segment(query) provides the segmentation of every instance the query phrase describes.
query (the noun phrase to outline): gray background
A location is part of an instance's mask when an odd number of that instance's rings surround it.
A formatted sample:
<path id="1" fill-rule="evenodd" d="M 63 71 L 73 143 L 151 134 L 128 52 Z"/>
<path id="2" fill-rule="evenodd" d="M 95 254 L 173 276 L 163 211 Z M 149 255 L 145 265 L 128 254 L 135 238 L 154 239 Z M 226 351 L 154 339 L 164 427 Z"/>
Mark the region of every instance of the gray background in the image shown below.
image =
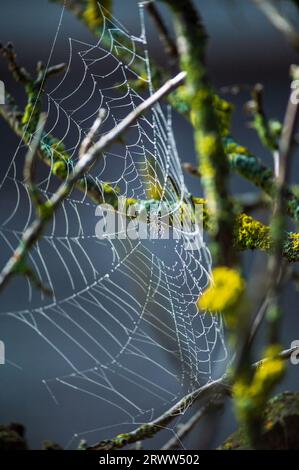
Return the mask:
<path id="1" fill-rule="evenodd" d="M 247 0 L 234 1 L 224 0 L 203 0 L 194 2 L 199 5 L 210 36 L 209 57 L 209 66 L 214 84 L 219 87 L 233 84 L 262 82 L 265 86 L 266 108 L 269 116 L 282 119 L 289 90 L 288 72 L 290 64 L 298 62 L 298 56 L 280 34 L 273 28 L 259 11 Z M 53 411 L 53 403 L 38 377 L 59 374 L 59 364 L 54 364 L 57 358 L 49 353 L 46 345 L 35 337 L 31 331 L 7 316 L 1 319 L 0 339 L 13 338 L 13 344 L 7 342 L 7 358 L 18 366 L 8 365 L 0 367 L 0 394 L 1 422 L 19 421 L 25 424 L 31 446 L 38 448 L 44 439 L 51 439 L 65 445 L 71 437 L 70 428 L 82 422 L 82 429 L 91 429 L 94 423 L 88 416 L 88 409 L 80 408 L 80 399 L 68 404 L 70 416 L 75 408 L 77 415 L 72 424 L 72 416 L 67 423 L 59 419 L 59 411 Z M 60 14 L 60 7 L 45 0 L 11 0 L 1 2 L 0 11 L 1 42 L 12 41 L 22 62 L 31 70 L 38 59 L 46 61 Z M 246 127 L 243 106 L 248 97 L 245 93 L 232 99 L 236 105 L 234 121 L 234 131 L 239 140 L 271 165 L 271 157 L 261 148 L 254 132 Z M 299 339 L 297 295 L 293 288 L 288 287 L 284 297 L 285 320 L 282 333 L 283 343 L 287 348 L 294 339 Z M 174 130 L 181 160 L 195 162 L 191 128 L 180 116 L 174 116 Z M 139 18 L 135 0 L 115 0 L 114 15 L 119 19 L 134 33 L 139 33 Z M 0 177 L 4 172 L 17 144 L 16 138 L 6 125 L 0 121 L 1 151 Z M 81 24 L 67 12 L 64 21 L 64 28 L 74 37 L 90 40 L 91 36 Z M 229 409 L 218 423 L 214 445 L 220 442 L 227 433 L 234 428 L 234 421 Z M 162 64 L 164 60 L 152 23 L 148 23 L 147 31 L 151 55 Z M 19 99 L 23 100 L 22 88 L 12 82 L 1 59 L 0 66 L 0 77 Z M 280 389 L 298 389 L 298 368 L 293 365 Z M 206 430 L 204 423 L 192 436 L 186 447 L 204 446 Z M 19 295 L 16 283 L 7 296 L 2 298 L 0 309 L 3 313 Z M 247 191 L 252 186 L 238 178 L 233 178 L 232 185 L 238 192 Z M 188 188 L 194 193 L 201 193 L 198 181 L 186 176 Z M 62 41 L 55 53 L 56 62 L 66 60 L 64 44 Z M 161 434 L 145 446 L 158 448 L 167 436 Z M 292 174 L 295 182 L 298 178 L 298 164 L 296 160 Z M 251 276 L 252 263 L 247 259 L 247 275 Z M 298 25 L 298 18 L 290 8 L 291 19 Z M 37 354 L 41 358 L 45 357 L 46 361 L 39 360 L 33 368 Z M 1 208 L 9 202 L 1 200 Z M 170 21 L 167 12 L 163 9 L 166 14 L 166 20 Z M 6 258 L 2 252 L 1 263 Z M 288 7 L 289 2 L 282 2 Z"/>

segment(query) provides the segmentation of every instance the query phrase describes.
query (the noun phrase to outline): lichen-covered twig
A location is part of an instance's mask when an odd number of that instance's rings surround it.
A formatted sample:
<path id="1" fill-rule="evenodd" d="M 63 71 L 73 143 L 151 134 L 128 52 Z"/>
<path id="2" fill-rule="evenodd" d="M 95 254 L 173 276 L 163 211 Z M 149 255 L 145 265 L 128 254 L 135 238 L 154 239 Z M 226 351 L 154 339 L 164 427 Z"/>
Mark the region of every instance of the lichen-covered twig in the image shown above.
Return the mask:
<path id="1" fill-rule="evenodd" d="M 237 250 L 259 250 L 273 253 L 275 243 L 272 237 L 270 227 L 265 225 L 249 216 L 247 214 L 241 213 L 235 218 L 234 235 L 234 243 Z M 282 248 L 282 256 L 289 262 L 295 262 L 299 261 L 299 234 L 290 232 L 291 233 L 284 232 Z"/>
<path id="2" fill-rule="evenodd" d="M 171 450 L 176 449 L 181 446 L 182 441 L 191 433 L 198 424 L 200 420 L 202 420 L 211 410 L 213 406 L 213 402 L 208 402 L 207 404 L 199 408 L 190 418 L 186 423 L 182 424 L 176 432 L 174 436 L 165 444 L 163 446 L 161 450 Z"/>
<path id="3" fill-rule="evenodd" d="M 230 169 L 246 179 L 262 190 L 273 199 L 276 192 L 276 185 L 277 183 L 273 171 L 261 162 L 261 160 L 252 154 L 245 148 L 238 145 L 231 137 L 225 138 L 225 146 L 230 165 Z M 286 202 L 286 211 L 297 223 L 299 220 L 299 199 L 287 185 L 284 185 L 283 190 L 283 196 Z"/>
<path id="4" fill-rule="evenodd" d="M 199 170 L 202 176 L 202 181 L 212 220 L 212 233 L 214 242 L 212 246 L 216 263 L 227 265 L 233 265 L 236 260 L 232 243 L 233 233 L 233 208 L 228 193 L 228 186 L 229 166 L 222 139 L 220 125 L 214 104 L 214 93 L 210 85 L 205 64 L 205 54 L 207 42 L 207 36 L 200 17 L 190 0 L 178 0 L 174 2 L 170 0 L 161 0 L 169 5 L 173 13 L 174 17 L 181 67 L 188 72 L 186 84 L 185 100 L 189 105 L 191 113 L 191 118 L 195 133 L 195 142 L 199 160 Z"/>
<path id="5" fill-rule="evenodd" d="M 64 169 L 66 169 L 66 163 L 69 159 L 65 153 L 61 144 L 61 150 L 58 144 L 58 139 L 51 135 L 45 133 L 42 137 L 38 151 L 38 156 L 46 165 L 50 167 L 52 172 L 60 179 L 65 179 L 65 175 L 68 171 L 57 171 L 58 165 L 55 165 L 62 163 Z M 98 184 L 88 175 L 86 175 L 76 183 L 76 188 L 85 194 L 87 194 L 90 199 L 97 204 L 103 203 L 104 201 L 113 205 L 117 198 L 116 192 L 109 184 L 103 185 Z M 6 93 L 6 104 L 1 106 L 0 107 L 0 114 L 13 130 L 17 136 L 21 138 L 26 145 L 28 145 L 32 136 L 24 133 L 24 127 L 22 123 L 22 119 L 23 115 L 10 94 Z M 53 163 L 53 157 L 54 158 L 54 166 Z"/>
<path id="6" fill-rule="evenodd" d="M 274 201 L 274 206 L 273 215 L 271 223 L 271 227 L 273 242 L 273 255 L 269 258 L 270 300 L 268 310 L 268 320 L 270 331 L 270 342 L 274 343 L 278 342 L 279 334 L 279 327 L 282 314 L 280 309 L 279 302 L 280 283 L 278 280 L 280 275 L 283 256 L 284 233 L 286 224 L 285 209 L 284 188 L 288 182 L 291 165 L 291 158 L 299 110 L 297 101 L 292 100 L 290 95 L 281 136 L 279 143 L 279 171 L 277 181 L 277 192 Z M 292 67 L 292 73 L 295 79 L 299 77 L 299 67 Z"/>
<path id="7" fill-rule="evenodd" d="M 282 311 L 280 306 L 279 297 L 281 286 L 283 263 L 284 242 L 286 223 L 286 204 L 284 196 L 284 188 L 287 183 L 290 170 L 290 158 L 292 150 L 298 113 L 298 105 L 290 96 L 279 145 L 279 165 L 276 186 L 276 191 L 273 197 L 273 211 L 270 228 L 272 247 L 268 265 L 268 282 L 266 288 L 265 301 L 262 305 L 256 317 L 253 325 L 254 329 L 250 331 L 251 324 L 249 324 L 244 336 L 244 340 L 237 358 L 236 376 L 237 380 L 235 388 L 236 392 L 235 406 L 240 421 L 246 431 L 249 442 L 253 448 L 260 448 L 263 425 L 262 412 L 273 389 L 282 379 L 285 368 L 281 361 L 272 358 L 267 374 L 259 373 L 253 374 L 248 364 L 253 340 L 266 314 L 269 334 L 269 344 L 266 350 L 271 354 L 280 350 L 280 327 L 282 316 Z M 292 72 L 298 73 L 298 68 Z"/>
<path id="8" fill-rule="evenodd" d="M 227 396 L 231 396 L 232 378 L 224 374 L 220 379 L 208 383 L 185 396 L 168 410 L 159 417 L 151 422 L 140 426 L 131 432 L 119 435 L 114 438 L 102 441 L 87 448 L 89 450 L 103 450 L 108 451 L 125 447 L 127 445 L 152 437 L 164 429 L 178 416 L 183 413 L 188 409 L 196 402 L 203 400 L 213 401 L 216 397 Z M 286 360 L 299 348 L 292 348 L 283 351 L 279 354 L 279 358 Z M 261 367 L 267 362 L 267 358 L 256 363 L 252 366 L 254 370 Z"/>
<path id="9" fill-rule="evenodd" d="M 182 84 L 186 77 L 186 73 L 182 72 L 166 83 L 156 92 L 143 102 L 116 126 L 108 133 L 104 135 L 90 148 L 88 152 L 83 155 L 74 168 L 72 173 L 68 177 L 59 187 L 50 199 L 39 208 L 39 216 L 29 227 L 23 235 L 19 245 L 3 269 L 0 275 L 0 290 L 6 286 L 13 274 L 18 273 L 29 251 L 39 238 L 44 228 L 62 201 L 67 197 L 74 187 L 76 183 L 80 180 L 101 154 L 105 150 L 116 140 L 143 114 L 152 107 L 160 100 L 178 86 Z"/>

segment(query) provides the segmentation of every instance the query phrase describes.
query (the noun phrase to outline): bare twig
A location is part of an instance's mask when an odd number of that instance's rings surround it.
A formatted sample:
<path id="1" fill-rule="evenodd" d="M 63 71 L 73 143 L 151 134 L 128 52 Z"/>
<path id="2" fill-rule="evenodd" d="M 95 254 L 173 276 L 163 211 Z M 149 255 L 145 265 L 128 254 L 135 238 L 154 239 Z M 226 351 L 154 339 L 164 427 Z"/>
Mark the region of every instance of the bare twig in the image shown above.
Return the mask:
<path id="1" fill-rule="evenodd" d="M 227 383 L 227 379 L 223 377 L 221 379 L 210 382 L 187 395 L 172 407 L 155 420 L 149 423 L 143 425 L 130 433 L 114 438 L 114 439 L 102 441 L 90 447 L 89 450 L 110 450 L 120 448 L 143 439 L 153 437 L 155 434 L 164 429 L 179 415 L 187 410 L 194 402 L 208 397 L 215 394 L 230 394 L 230 389 Z"/>
<path id="2" fill-rule="evenodd" d="M 273 25 L 276 29 L 280 31 L 292 44 L 299 51 L 299 35 L 290 21 L 285 17 L 281 13 L 275 5 L 267 0 L 252 0 L 255 5 L 259 8 Z"/>
<path id="3" fill-rule="evenodd" d="M 34 183 L 35 171 L 35 162 L 40 144 L 41 139 L 44 129 L 47 117 L 46 114 L 42 113 L 39 120 L 36 133 L 34 134 L 27 153 L 25 160 L 23 172 L 24 176 L 24 182 L 28 185 L 31 196 L 36 192 Z"/>
<path id="4" fill-rule="evenodd" d="M 25 232 L 18 247 L 3 269 L 0 275 L 0 290 L 4 288 L 14 273 L 18 272 L 18 267 L 24 260 L 28 252 L 37 241 L 48 221 L 62 201 L 66 198 L 73 188 L 76 183 L 95 162 L 101 153 L 123 134 L 138 118 L 153 106 L 166 95 L 176 88 L 185 80 L 186 72 L 181 72 L 174 78 L 165 83 L 161 88 L 142 103 L 115 127 L 109 133 L 102 136 L 98 142 L 91 148 L 89 152 L 83 155 L 76 165 L 71 175 L 62 183 L 54 194 L 44 206 L 40 212 L 40 216 L 31 225 Z"/>
<path id="5" fill-rule="evenodd" d="M 191 0 L 186 0 L 161 0 L 171 8 L 173 14 L 181 65 L 188 73 L 186 84 L 188 105 L 193 116 L 194 138 L 198 156 L 199 170 L 202 174 L 202 181 L 211 216 L 211 229 L 212 241 L 211 246 L 216 264 L 232 266 L 236 263 L 236 254 L 231 241 L 233 237 L 233 224 L 234 212 L 231 200 L 229 196 L 229 189 L 228 180 L 230 168 L 220 131 L 219 117 L 214 106 L 214 91 L 210 83 L 206 63 L 207 34 L 200 15 Z"/>
<path id="6" fill-rule="evenodd" d="M 5 59 L 6 59 L 8 63 L 8 67 L 16 81 L 23 83 L 24 85 L 28 85 L 31 81 L 31 77 L 29 73 L 25 68 L 20 66 L 17 61 L 17 56 L 16 54 L 12 43 L 8 43 L 5 47 L 4 45 L 0 44 L 0 51 Z"/>
<path id="7" fill-rule="evenodd" d="M 61 63 L 50 67 L 46 69 L 45 76 L 45 78 L 48 78 L 60 73 L 61 73 L 66 70 L 66 65 L 65 63 Z"/>
<path id="8" fill-rule="evenodd" d="M 201 178 L 201 174 L 198 168 L 190 163 L 184 163 L 183 162 L 182 167 L 185 171 L 191 175 L 196 177 Z"/>
<path id="9" fill-rule="evenodd" d="M 269 309 L 273 310 L 269 318 L 270 340 L 273 344 L 278 341 L 279 331 L 279 327 L 281 316 L 278 297 L 281 283 L 279 279 L 281 270 L 281 266 L 283 259 L 283 248 L 284 232 L 286 223 L 285 216 L 285 212 L 284 187 L 288 182 L 291 165 L 291 158 L 298 116 L 298 105 L 297 101 L 292 100 L 290 96 L 286 112 L 281 136 L 279 144 L 279 172 L 277 180 L 277 193 L 274 202 L 274 207 L 272 221 L 271 225 L 272 227 L 274 246 L 274 252 L 269 261 L 269 272 L 270 285 L 269 289 L 270 295 L 270 300 Z M 299 75 L 299 68 L 293 66 L 292 71 L 293 76 Z M 272 314 L 275 310 L 275 315 Z"/>
<path id="10" fill-rule="evenodd" d="M 197 401 L 206 399 L 213 403 L 215 395 L 219 398 L 225 396 L 231 397 L 232 379 L 226 375 L 223 375 L 220 379 L 210 382 L 187 395 L 178 402 L 154 421 L 143 425 L 131 432 L 126 434 L 122 434 L 111 439 L 102 441 L 88 448 L 88 450 L 105 450 L 107 451 L 122 448 L 129 444 L 137 442 L 144 439 L 151 438 L 159 432 L 167 427 L 177 416 L 183 413 L 193 405 Z M 284 360 L 288 360 L 294 352 L 296 352 L 299 348 L 294 347 L 283 351 L 277 356 Z M 261 367 L 269 360 L 266 358 L 251 365 L 254 369 Z M 200 419 L 201 415 L 197 417 Z"/>
<path id="11" fill-rule="evenodd" d="M 155 5 L 152 0 L 144 2 L 144 3 L 156 26 L 161 41 L 164 46 L 165 52 L 167 56 L 171 58 L 174 63 L 178 63 L 179 55 L 178 49 L 175 42 L 172 38 L 170 33 L 158 9 Z"/>

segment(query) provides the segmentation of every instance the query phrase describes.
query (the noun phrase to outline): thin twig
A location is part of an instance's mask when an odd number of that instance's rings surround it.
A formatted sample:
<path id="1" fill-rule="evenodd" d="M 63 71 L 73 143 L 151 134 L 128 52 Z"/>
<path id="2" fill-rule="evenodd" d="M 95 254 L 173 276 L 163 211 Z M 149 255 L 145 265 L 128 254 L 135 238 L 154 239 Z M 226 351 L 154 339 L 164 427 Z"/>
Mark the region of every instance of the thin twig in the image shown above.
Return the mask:
<path id="1" fill-rule="evenodd" d="M 31 194 L 35 193 L 35 187 L 34 183 L 35 175 L 35 167 L 36 159 L 41 140 L 45 125 L 47 117 L 46 113 L 41 113 L 36 132 L 33 136 L 25 159 L 24 167 L 23 171 L 24 177 L 24 181 L 27 185 Z"/>
<path id="2" fill-rule="evenodd" d="M 183 163 L 182 166 L 183 170 L 184 170 L 191 175 L 196 177 L 201 178 L 201 174 L 198 168 L 190 163 Z"/>
<path id="3" fill-rule="evenodd" d="M 79 158 L 80 158 L 89 151 L 89 149 L 93 146 L 95 142 L 94 142 L 96 135 L 102 124 L 106 116 L 106 110 L 104 109 L 100 109 L 98 117 L 97 117 L 92 126 L 90 130 L 82 142 L 81 146 L 80 147 Z"/>
<path id="4" fill-rule="evenodd" d="M 291 166 L 291 158 L 299 110 L 297 100 L 291 100 L 292 92 L 291 93 L 286 112 L 281 137 L 279 143 L 279 172 L 277 180 L 277 190 L 276 197 L 274 201 L 274 207 L 271 225 L 273 234 L 274 248 L 273 254 L 270 259 L 268 273 L 270 281 L 269 291 L 270 297 L 269 309 L 277 313 L 269 316 L 270 340 L 273 344 L 278 341 L 281 312 L 279 306 L 279 298 L 281 265 L 283 260 L 283 250 L 284 234 L 286 222 L 285 212 L 284 188 L 288 182 Z M 299 74 L 299 68 L 293 67 L 292 72 L 295 76 Z"/>
<path id="5" fill-rule="evenodd" d="M 66 70 L 66 65 L 65 63 L 61 63 L 50 67 L 46 69 L 45 74 L 45 78 L 48 78 L 61 73 Z"/>
<path id="6" fill-rule="evenodd" d="M 280 31 L 292 44 L 299 51 L 299 35 L 290 21 L 285 17 L 281 13 L 275 5 L 267 0 L 252 0 L 255 5 L 259 8 L 273 25 L 276 29 Z"/>
<path id="7" fill-rule="evenodd" d="M 211 215 L 211 229 L 213 254 L 215 263 L 220 265 L 233 266 L 236 262 L 236 254 L 232 243 L 233 235 L 234 210 L 229 195 L 229 173 L 230 169 L 228 159 L 220 132 L 219 117 L 214 106 L 214 91 L 210 83 L 206 64 L 207 34 L 200 15 L 191 0 L 163 0 L 171 9 L 173 14 L 181 65 L 188 73 L 186 84 L 188 92 L 187 102 L 194 118 L 193 122 L 194 128 L 194 137 L 198 159 L 199 170 L 202 174 L 202 181 L 205 194 Z"/>
<path id="8" fill-rule="evenodd" d="M 167 57 L 170 57 L 174 63 L 177 63 L 179 58 L 179 54 L 177 46 L 175 42 L 172 38 L 170 33 L 158 9 L 153 2 L 150 0 L 143 3 L 146 7 L 156 26 L 161 41 L 164 47 Z"/>
<path id="9" fill-rule="evenodd" d="M 131 432 L 114 439 L 102 441 L 88 448 L 88 450 L 110 450 L 120 448 L 143 439 L 153 437 L 155 434 L 164 429 L 178 416 L 186 411 L 194 402 L 215 394 L 229 394 L 230 390 L 226 383 L 226 378 L 222 377 L 223 378 L 208 383 L 192 392 L 184 397 L 172 407 L 155 420 L 149 423 L 143 425 Z"/>

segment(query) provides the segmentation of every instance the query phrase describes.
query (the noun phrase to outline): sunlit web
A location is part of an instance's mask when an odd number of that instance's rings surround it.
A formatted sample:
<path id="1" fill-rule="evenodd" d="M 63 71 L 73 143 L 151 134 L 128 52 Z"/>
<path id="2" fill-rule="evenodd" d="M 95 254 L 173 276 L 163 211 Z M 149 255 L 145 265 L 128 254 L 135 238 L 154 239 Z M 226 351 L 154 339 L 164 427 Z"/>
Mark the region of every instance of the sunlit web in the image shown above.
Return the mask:
<path id="1" fill-rule="evenodd" d="M 100 240 L 95 235 L 96 205 L 86 193 L 75 190 L 65 201 L 41 239 L 30 253 L 30 263 L 39 279 L 53 291 L 53 297 L 47 297 L 24 278 L 18 280 L 18 296 L 3 297 L 1 318 L 8 317 L 18 320 L 38 334 L 56 354 L 56 361 L 51 368 L 59 373 L 42 378 L 46 393 L 50 394 L 53 405 L 60 407 L 61 419 L 68 420 L 78 414 L 77 429 L 69 428 L 70 446 L 75 446 L 78 438 L 86 437 L 91 441 L 113 436 L 116 431 L 126 432 L 139 423 L 146 423 L 165 410 L 186 393 L 215 378 L 226 358 L 221 318 L 200 312 L 196 309 L 196 300 L 209 281 L 211 262 L 210 254 L 199 233 L 195 241 L 198 249 L 191 251 L 185 248 L 190 234 L 186 233 L 178 240 L 131 240 L 127 238 Z M 48 116 L 47 125 L 42 141 L 52 160 L 51 168 L 55 163 L 53 149 L 49 144 L 51 136 L 58 137 L 70 156 L 69 167 L 70 172 L 77 159 L 79 146 L 101 108 L 106 110 L 106 118 L 99 135 L 109 131 L 153 91 L 142 7 L 141 12 L 141 35 L 133 36 L 99 4 L 102 17 L 102 35 L 94 45 L 75 39 L 69 39 L 69 59 L 66 72 L 52 90 L 45 93 L 45 110 Z M 98 165 L 92 169 L 88 179 L 100 189 L 106 181 L 122 196 L 144 200 L 151 198 L 154 190 L 174 209 L 189 201 L 175 144 L 169 112 L 157 104 L 150 112 L 140 118 L 123 139 L 103 154 Z M 22 179 L 23 155 L 25 150 L 21 144 L 12 159 L 9 169 L 1 185 L 1 200 L 6 201 L 1 210 L 1 251 L 6 255 L 15 248 L 22 234 L 34 217 L 34 211 L 27 188 Z M 59 183 L 49 167 L 40 166 L 38 187 L 45 198 L 49 198 Z M 137 82 L 139 91 L 133 88 Z M 62 34 L 62 23 L 58 34 Z"/>

